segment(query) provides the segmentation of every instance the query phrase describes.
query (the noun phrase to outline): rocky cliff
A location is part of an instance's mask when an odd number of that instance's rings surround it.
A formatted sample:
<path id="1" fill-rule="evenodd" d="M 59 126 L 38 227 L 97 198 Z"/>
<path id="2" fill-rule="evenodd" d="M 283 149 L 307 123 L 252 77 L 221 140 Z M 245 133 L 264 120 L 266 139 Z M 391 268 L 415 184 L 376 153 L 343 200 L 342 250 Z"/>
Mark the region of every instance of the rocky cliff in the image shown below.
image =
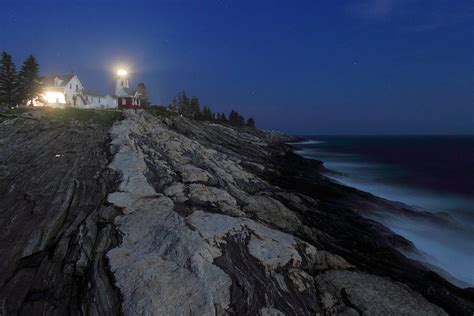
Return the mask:
<path id="1" fill-rule="evenodd" d="M 236 129 L 216 124 L 198 122 L 179 117 L 155 117 L 144 111 L 128 111 L 116 123 L 72 120 L 57 121 L 36 117 L 7 117 L 0 122 L 0 269 L 0 315 L 62 315 L 66 314 L 107 315 L 353 315 L 421 315 L 470 314 L 474 309 L 473 291 L 459 289 L 424 267 L 404 257 L 398 250 L 414 247 L 411 243 L 374 221 L 360 216 L 355 210 L 375 211 L 378 206 L 398 208 L 397 204 L 333 183 L 320 174 L 322 164 L 298 157 L 283 143 L 292 139 L 281 134 Z"/>

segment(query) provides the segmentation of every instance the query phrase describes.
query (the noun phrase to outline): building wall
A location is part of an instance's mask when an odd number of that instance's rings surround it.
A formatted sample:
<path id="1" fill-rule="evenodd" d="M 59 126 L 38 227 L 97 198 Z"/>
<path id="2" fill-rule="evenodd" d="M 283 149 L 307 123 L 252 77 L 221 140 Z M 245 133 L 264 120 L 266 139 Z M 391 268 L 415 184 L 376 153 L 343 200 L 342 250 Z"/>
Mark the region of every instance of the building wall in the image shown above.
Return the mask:
<path id="1" fill-rule="evenodd" d="M 102 98 L 98 96 L 84 95 L 86 99 L 87 104 L 87 108 L 100 108 L 101 103 L 102 99 Z"/>
<path id="2" fill-rule="evenodd" d="M 144 108 L 140 105 L 138 98 L 132 97 L 120 97 L 117 99 L 118 103 L 118 108 L 121 109 L 140 109 Z"/>
<path id="3" fill-rule="evenodd" d="M 106 108 L 117 108 L 117 98 L 115 98 L 109 95 L 105 96 L 104 98 L 106 106 Z"/>
<path id="4" fill-rule="evenodd" d="M 65 108 L 67 105 L 74 106 L 73 96 L 77 94 L 76 107 L 79 108 L 86 108 L 105 109 L 116 108 L 118 107 L 117 98 L 110 95 L 102 96 L 96 96 L 83 94 L 84 87 L 78 77 L 75 75 L 64 87 L 45 87 L 41 98 L 46 101 L 45 103 L 35 102 L 34 106 L 41 106 L 46 105 L 54 107 L 58 107 Z M 60 82 L 55 81 L 55 84 L 65 84 Z"/>
<path id="5" fill-rule="evenodd" d="M 117 77 L 116 84 L 115 95 L 122 97 L 128 96 L 128 94 L 129 93 L 125 92 L 124 88 L 129 88 L 129 82 L 127 77 L 119 77 L 118 79 Z"/>
<path id="6" fill-rule="evenodd" d="M 73 95 L 82 93 L 84 89 L 84 87 L 77 76 L 75 75 L 71 80 L 66 86 L 64 89 L 64 91 L 66 99 L 66 103 L 73 105 Z M 77 90 L 76 88 L 77 85 Z"/>
<path id="7" fill-rule="evenodd" d="M 111 108 L 117 108 L 117 99 L 109 95 L 105 96 L 100 96 L 84 95 L 85 98 L 87 103 L 85 107 L 86 108 L 106 109 Z"/>

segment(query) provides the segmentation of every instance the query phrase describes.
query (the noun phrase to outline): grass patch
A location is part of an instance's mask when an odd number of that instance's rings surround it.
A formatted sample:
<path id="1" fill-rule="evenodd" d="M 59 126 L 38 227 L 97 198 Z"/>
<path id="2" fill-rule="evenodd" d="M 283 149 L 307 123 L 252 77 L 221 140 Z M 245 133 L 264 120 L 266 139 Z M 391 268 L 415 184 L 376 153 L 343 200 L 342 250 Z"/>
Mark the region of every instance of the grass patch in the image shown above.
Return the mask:
<path id="1" fill-rule="evenodd" d="M 62 109 L 58 108 L 43 107 L 34 109 L 35 111 L 39 111 L 41 114 L 41 119 L 43 119 L 66 122 L 74 120 L 81 122 L 91 122 L 106 125 L 110 125 L 121 118 L 121 112 L 117 110 L 113 109 L 85 109 L 71 108 L 71 107 Z"/>
<path id="2" fill-rule="evenodd" d="M 17 115 L 25 113 L 30 111 L 31 108 L 25 107 L 19 107 L 15 108 L 3 108 L 2 107 L 1 112 L 6 114 Z"/>
<path id="3" fill-rule="evenodd" d="M 121 111 L 114 109 L 84 109 L 68 107 L 63 109 L 62 108 L 42 107 L 20 107 L 16 108 L 0 108 L 0 119 L 4 120 L 4 117 L 16 117 L 14 116 L 36 119 L 45 121 L 66 122 L 73 121 L 94 123 L 102 125 L 111 125 L 115 122 L 121 119 L 122 115 Z"/>

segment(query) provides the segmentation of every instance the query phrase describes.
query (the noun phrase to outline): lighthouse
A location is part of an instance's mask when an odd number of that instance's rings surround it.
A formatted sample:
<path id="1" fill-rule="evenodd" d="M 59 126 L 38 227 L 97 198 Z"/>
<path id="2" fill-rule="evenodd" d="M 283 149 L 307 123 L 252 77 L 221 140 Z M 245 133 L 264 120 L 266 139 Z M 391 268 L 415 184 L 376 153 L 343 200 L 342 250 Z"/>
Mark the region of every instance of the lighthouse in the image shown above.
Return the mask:
<path id="1" fill-rule="evenodd" d="M 143 108 L 140 103 L 140 94 L 136 91 L 132 90 L 129 86 L 128 71 L 124 69 L 119 69 L 117 72 L 116 87 L 115 92 L 117 99 L 119 109 L 139 109 Z"/>
<path id="2" fill-rule="evenodd" d="M 125 87 L 125 89 L 129 89 L 128 71 L 124 69 L 119 69 L 117 72 L 117 76 L 115 92 L 116 95 L 119 96 L 121 92 Z"/>

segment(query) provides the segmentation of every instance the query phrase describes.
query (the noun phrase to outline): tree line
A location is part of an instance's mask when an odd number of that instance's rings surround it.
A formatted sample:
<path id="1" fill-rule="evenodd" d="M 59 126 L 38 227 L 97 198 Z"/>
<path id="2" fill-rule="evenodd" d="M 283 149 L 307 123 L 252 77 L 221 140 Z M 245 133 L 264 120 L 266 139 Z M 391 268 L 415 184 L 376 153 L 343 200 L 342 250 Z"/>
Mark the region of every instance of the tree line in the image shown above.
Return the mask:
<path id="1" fill-rule="evenodd" d="M 33 106 L 34 101 L 41 101 L 41 85 L 40 68 L 36 58 L 32 55 L 28 56 L 21 66 L 20 71 L 17 72 L 16 67 L 11 55 L 6 52 L 2 52 L 0 63 L 0 107 L 7 108 L 12 108 L 21 105 L 28 105 Z M 217 122 L 239 127 L 244 127 L 255 128 L 256 124 L 254 118 L 250 117 L 246 119 L 239 113 L 233 109 L 230 113 L 228 117 L 223 113 L 213 112 L 209 106 L 205 106 L 201 109 L 199 99 L 195 96 L 189 97 L 184 89 L 174 98 L 169 106 L 170 110 L 189 118 L 206 121 Z M 140 94 L 141 104 L 145 107 L 149 107 L 150 103 L 146 87 L 144 83 L 138 83 L 137 90 Z"/>
<path id="2" fill-rule="evenodd" d="M 173 98 L 171 104 L 168 105 L 169 110 L 189 118 L 206 121 L 217 122 L 239 127 L 244 127 L 255 128 L 256 124 L 254 118 L 250 117 L 246 120 L 241 114 L 234 110 L 231 110 L 228 119 L 224 113 L 213 112 L 209 106 L 205 106 L 201 109 L 200 103 L 198 97 L 195 96 L 189 97 L 184 89 L 183 91 Z"/>
<path id="3" fill-rule="evenodd" d="M 17 71 L 11 55 L 6 52 L 2 52 L 0 63 L 0 106 L 9 108 L 24 104 L 32 106 L 34 101 L 40 98 L 41 89 L 40 84 L 39 64 L 33 55 L 28 56 L 21 66 L 20 71 Z"/>
<path id="4" fill-rule="evenodd" d="M 41 85 L 40 68 L 36 58 L 32 55 L 28 56 L 22 65 L 20 71 L 17 72 L 17 69 L 11 55 L 6 52 L 2 52 L 0 63 L 0 107 L 5 108 L 9 108 L 16 107 L 20 105 L 33 105 L 34 101 L 43 101 L 41 98 Z M 144 83 L 139 83 L 137 86 L 137 90 L 140 94 L 140 99 L 141 103 L 144 107 L 148 107 L 150 103 L 147 90 Z M 77 96 L 72 97 L 77 99 Z"/>

